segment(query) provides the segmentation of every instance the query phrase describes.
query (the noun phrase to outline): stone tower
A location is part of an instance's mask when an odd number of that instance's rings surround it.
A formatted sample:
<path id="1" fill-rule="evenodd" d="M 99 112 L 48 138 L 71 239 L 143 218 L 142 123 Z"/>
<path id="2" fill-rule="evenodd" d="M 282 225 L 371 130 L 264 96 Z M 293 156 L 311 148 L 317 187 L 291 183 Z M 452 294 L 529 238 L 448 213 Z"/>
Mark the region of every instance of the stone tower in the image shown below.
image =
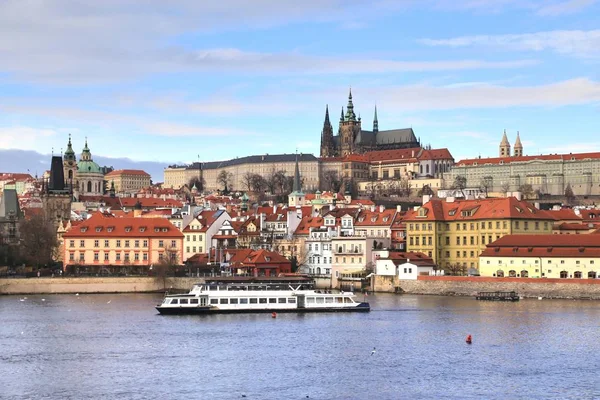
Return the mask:
<path id="1" fill-rule="evenodd" d="M 65 186 L 72 190 L 74 185 L 76 181 L 77 163 L 76 157 L 72 147 L 71 136 L 69 133 L 69 138 L 67 148 L 64 154 L 63 159 L 63 172 L 65 180 Z"/>
<path id="2" fill-rule="evenodd" d="M 340 120 L 339 134 L 340 144 L 340 153 L 339 155 L 343 157 L 354 152 L 355 150 L 355 141 L 356 137 L 361 130 L 361 122 L 359 117 L 357 120 L 354 110 L 352 99 L 352 94 L 350 89 L 348 100 L 347 110 Z"/>
<path id="3" fill-rule="evenodd" d="M 293 191 L 288 196 L 288 205 L 291 207 L 300 207 L 304 205 L 305 199 L 305 195 L 302 191 L 302 185 L 300 176 L 298 159 L 298 155 L 296 153 L 295 168 L 295 173 L 293 183 Z"/>
<path id="4" fill-rule="evenodd" d="M 510 157 L 511 155 L 511 146 L 507 138 L 506 131 L 505 129 L 503 135 L 501 142 L 499 146 L 499 157 Z"/>
<path id="5" fill-rule="evenodd" d="M 335 156 L 335 146 L 333 136 L 333 128 L 330 122 L 328 108 L 326 105 L 326 110 L 324 123 L 321 138 L 321 142 L 320 157 L 331 157 Z"/>
<path id="6" fill-rule="evenodd" d="M 64 220 L 69 220 L 71 211 L 71 197 L 70 190 L 66 187 L 63 168 L 63 160 L 61 156 L 53 156 L 51 163 L 50 177 L 48 182 L 44 184 L 44 189 L 42 195 L 42 204 L 47 218 L 53 222 L 56 226 Z"/>
<path id="7" fill-rule="evenodd" d="M 514 146 L 514 155 L 515 157 L 519 157 L 523 156 L 523 146 L 521 142 L 519 132 L 517 132 L 517 137 Z"/>

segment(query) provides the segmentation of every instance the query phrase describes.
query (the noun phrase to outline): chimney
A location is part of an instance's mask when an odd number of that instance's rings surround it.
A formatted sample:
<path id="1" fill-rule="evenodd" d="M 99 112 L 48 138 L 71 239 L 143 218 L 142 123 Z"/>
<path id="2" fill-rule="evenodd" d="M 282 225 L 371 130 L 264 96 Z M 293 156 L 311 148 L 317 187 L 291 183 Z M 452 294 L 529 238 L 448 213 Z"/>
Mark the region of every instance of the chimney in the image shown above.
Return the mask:
<path id="1" fill-rule="evenodd" d="M 379 212 L 382 213 L 385 211 L 385 207 L 384 205 L 380 205 L 379 208 Z"/>
<path id="2" fill-rule="evenodd" d="M 513 192 L 512 195 L 513 196 L 519 201 L 523 200 L 522 199 L 522 192 L 516 191 L 517 192 Z"/>
<path id="3" fill-rule="evenodd" d="M 371 207 L 371 212 L 375 212 L 376 206 L 374 205 L 372 206 Z"/>
<path id="4" fill-rule="evenodd" d="M 422 203 L 423 205 L 429 202 L 431 198 L 431 196 L 429 195 L 423 195 L 422 198 Z"/>
<path id="5" fill-rule="evenodd" d="M 274 215 L 277 211 L 277 206 L 275 205 L 273 205 L 273 213 Z"/>
<path id="6" fill-rule="evenodd" d="M 396 208 L 396 212 L 401 212 L 402 210 L 402 209 L 401 205 L 398 204 Z"/>
<path id="7" fill-rule="evenodd" d="M 415 154 L 414 150 L 412 150 L 411 153 L 411 157 L 414 158 Z"/>
<path id="8" fill-rule="evenodd" d="M 455 202 L 455 197 L 451 196 L 449 196 L 446 198 L 446 202 L 449 203 L 451 203 Z"/>

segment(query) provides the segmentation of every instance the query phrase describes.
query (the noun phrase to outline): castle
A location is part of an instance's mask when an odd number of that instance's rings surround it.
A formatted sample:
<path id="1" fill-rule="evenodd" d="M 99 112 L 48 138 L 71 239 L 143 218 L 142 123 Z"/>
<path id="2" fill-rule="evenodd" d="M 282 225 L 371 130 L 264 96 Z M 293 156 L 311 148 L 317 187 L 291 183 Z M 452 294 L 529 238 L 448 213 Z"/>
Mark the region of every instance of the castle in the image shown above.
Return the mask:
<path id="1" fill-rule="evenodd" d="M 333 128 L 329 116 L 328 106 L 326 106 L 325 118 L 321 136 L 320 156 L 323 158 L 336 157 L 343 157 L 350 154 L 357 153 L 364 153 L 369 151 L 410 148 L 417 148 L 421 147 L 420 141 L 416 138 L 412 128 L 385 130 L 380 131 L 378 123 L 377 108 L 375 107 L 373 126 L 372 131 L 362 130 L 362 122 L 360 116 L 356 116 L 352 99 L 351 89 L 348 98 L 348 102 L 345 114 L 343 106 L 339 123 L 338 134 L 333 136 Z"/>

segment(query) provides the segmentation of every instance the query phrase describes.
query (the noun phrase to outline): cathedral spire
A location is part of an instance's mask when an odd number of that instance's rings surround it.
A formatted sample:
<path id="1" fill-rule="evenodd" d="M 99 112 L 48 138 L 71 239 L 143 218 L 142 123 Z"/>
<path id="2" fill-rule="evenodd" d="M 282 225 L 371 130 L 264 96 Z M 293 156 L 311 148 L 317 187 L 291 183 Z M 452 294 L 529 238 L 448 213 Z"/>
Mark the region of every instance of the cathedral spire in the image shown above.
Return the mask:
<path id="1" fill-rule="evenodd" d="M 330 122 L 329 116 L 328 105 L 326 105 L 326 110 L 325 117 L 324 126 L 328 126 L 331 125 Z"/>
<path id="2" fill-rule="evenodd" d="M 354 108 L 352 98 L 351 87 L 349 91 L 349 92 L 347 108 L 346 114 L 346 118 L 344 118 L 348 121 L 354 121 L 356 120 L 356 116 L 354 112 Z"/>
<path id="3" fill-rule="evenodd" d="M 378 131 L 378 123 L 377 108 L 375 104 L 374 118 L 373 123 L 373 132 L 377 133 Z"/>
<path id="4" fill-rule="evenodd" d="M 301 193 L 301 184 L 298 159 L 298 155 L 296 152 L 295 167 L 295 171 L 293 185 L 293 193 Z"/>
<path id="5" fill-rule="evenodd" d="M 343 122 L 344 120 L 344 108 L 342 105 L 340 120 L 340 122 Z"/>

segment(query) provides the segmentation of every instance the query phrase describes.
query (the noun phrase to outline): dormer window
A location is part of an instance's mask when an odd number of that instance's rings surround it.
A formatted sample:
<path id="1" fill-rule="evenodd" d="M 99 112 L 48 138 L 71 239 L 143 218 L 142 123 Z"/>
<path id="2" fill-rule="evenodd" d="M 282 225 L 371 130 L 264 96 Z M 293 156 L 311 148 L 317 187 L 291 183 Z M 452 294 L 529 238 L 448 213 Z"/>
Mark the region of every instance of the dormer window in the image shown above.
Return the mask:
<path id="1" fill-rule="evenodd" d="M 427 215 L 427 209 L 422 207 L 418 211 L 418 216 L 421 217 L 426 217 Z"/>
<path id="2" fill-rule="evenodd" d="M 163 228 L 162 230 L 163 232 L 167 232 L 168 230 L 168 228 Z"/>
<path id="3" fill-rule="evenodd" d="M 131 226 L 127 226 L 126 228 L 125 226 L 125 232 L 130 232 L 131 230 Z"/>
<path id="4" fill-rule="evenodd" d="M 270 257 L 265 257 L 265 260 L 268 262 L 271 260 Z"/>
<path id="5" fill-rule="evenodd" d="M 87 231 L 87 227 L 81 227 L 81 229 L 80 229 L 82 233 Z"/>
<path id="6" fill-rule="evenodd" d="M 102 231 L 102 227 L 96 227 L 95 231 L 97 232 L 101 232 Z"/>
<path id="7" fill-rule="evenodd" d="M 456 208 L 454 209 L 449 210 L 449 216 L 454 216 L 456 214 L 457 210 Z"/>
<path id="8" fill-rule="evenodd" d="M 141 232 L 145 232 L 146 228 L 147 227 L 140 227 L 139 230 Z"/>
<path id="9" fill-rule="evenodd" d="M 387 216 L 383 218 L 383 222 L 388 222 L 389 218 L 388 216 Z"/>
<path id="10" fill-rule="evenodd" d="M 154 230 L 155 232 L 159 232 L 160 230 L 160 228 L 155 228 Z"/>
<path id="11" fill-rule="evenodd" d="M 377 216 L 374 216 L 371 218 L 371 222 L 376 222 L 377 218 Z"/>
<path id="12" fill-rule="evenodd" d="M 108 227 L 107 230 L 107 232 L 112 232 L 114 228 L 115 227 Z"/>

